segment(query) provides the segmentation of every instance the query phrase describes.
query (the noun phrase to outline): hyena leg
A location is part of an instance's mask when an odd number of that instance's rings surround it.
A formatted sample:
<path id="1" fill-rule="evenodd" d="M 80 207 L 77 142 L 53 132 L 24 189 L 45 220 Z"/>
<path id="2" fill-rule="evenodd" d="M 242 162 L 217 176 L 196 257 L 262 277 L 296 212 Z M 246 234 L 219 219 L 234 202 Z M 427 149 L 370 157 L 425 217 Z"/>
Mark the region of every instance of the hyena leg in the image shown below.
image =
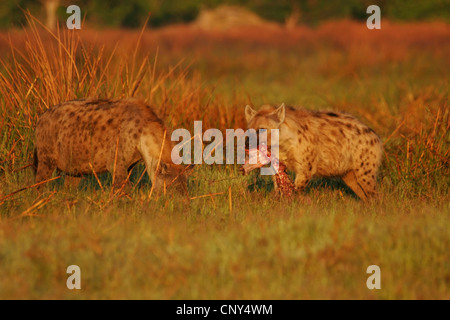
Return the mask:
<path id="1" fill-rule="evenodd" d="M 343 181 L 350 187 L 361 200 L 366 201 L 370 198 L 374 196 L 376 193 L 375 189 L 375 185 L 376 181 L 371 177 L 367 177 L 359 175 L 352 170 L 342 177 Z"/>
<path id="2" fill-rule="evenodd" d="M 360 170 L 356 171 L 355 173 L 356 179 L 358 183 L 364 191 L 364 192 L 369 200 L 369 198 L 375 198 L 373 197 L 377 195 L 376 188 L 376 173 L 371 170 L 366 170 L 366 171 L 360 169 Z"/>
<path id="3" fill-rule="evenodd" d="M 164 184 L 160 177 L 161 173 L 161 167 L 162 163 L 159 163 L 159 167 L 158 164 L 158 160 L 151 156 L 151 151 L 145 143 L 141 144 L 140 152 L 144 161 L 148 175 L 151 181 L 153 188 L 157 191 L 158 191 L 164 188 Z"/>
<path id="4" fill-rule="evenodd" d="M 343 180 L 361 200 L 366 201 L 368 197 L 367 196 L 364 190 L 360 184 L 358 182 L 356 178 L 355 172 L 352 170 L 342 177 Z"/>
<path id="5" fill-rule="evenodd" d="M 158 160 L 154 158 L 150 160 L 150 164 L 148 166 L 146 162 L 147 171 L 153 186 L 154 190 L 158 192 L 164 190 L 168 184 L 162 171 L 162 162 L 161 164 L 160 162 L 158 166 Z"/>
<path id="6" fill-rule="evenodd" d="M 295 174 L 294 186 L 296 191 L 300 193 L 299 197 L 302 202 L 307 204 L 311 204 L 312 202 L 311 198 L 307 195 L 301 193 L 305 188 L 309 182 L 312 176 L 311 170 L 300 165 L 295 168 Z"/>
<path id="7" fill-rule="evenodd" d="M 295 170 L 296 175 L 295 178 L 294 185 L 297 191 L 303 191 L 305 187 L 306 187 L 310 180 L 312 175 L 311 170 L 308 169 L 301 166 L 297 166 Z"/>

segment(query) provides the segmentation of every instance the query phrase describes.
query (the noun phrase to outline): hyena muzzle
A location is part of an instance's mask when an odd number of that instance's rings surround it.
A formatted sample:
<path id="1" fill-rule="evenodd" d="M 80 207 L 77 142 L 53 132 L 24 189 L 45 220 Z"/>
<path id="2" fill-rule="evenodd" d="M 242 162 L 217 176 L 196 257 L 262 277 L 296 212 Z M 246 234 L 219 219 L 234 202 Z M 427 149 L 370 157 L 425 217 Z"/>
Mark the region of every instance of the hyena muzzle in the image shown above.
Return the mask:
<path id="1" fill-rule="evenodd" d="M 381 163 L 383 150 L 381 141 L 374 131 L 349 114 L 340 112 L 320 111 L 312 111 L 290 107 L 285 107 L 283 103 L 280 107 L 264 105 L 257 111 L 248 106 L 244 109 L 248 127 L 256 130 L 265 129 L 270 133 L 270 129 L 279 129 L 279 152 L 280 160 L 286 165 L 288 170 L 294 171 L 296 175 L 294 184 L 297 190 L 302 190 L 308 183 L 313 176 L 326 177 L 341 177 L 346 184 L 354 191 L 359 198 L 366 200 L 376 195 L 376 182 L 378 169 Z M 272 139 L 268 138 L 269 144 Z"/>
<path id="2" fill-rule="evenodd" d="M 145 163 L 147 172 L 156 190 L 161 190 L 167 186 L 186 191 L 186 178 L 182 166 L 173 164 L 171 157 L 171 151 L 173 147 L 170 134 L 163 123 L 148 105 L 139 100 L 133 99 L 106 100 L 92 99 L 81 99 L 63 103 L 49 109 L 39 118 L 36 129 L 36 135 L 34 168 L 36 172 L 36 182 L 40 182 L 50 178 L 55 169 L 66 173 L 65 184 L 74 185 L 78 184 L 81 176 L 94 173 L 98 174 L 109 171 L 113 176 L 114 184 L 119 185 L 126 181 L 128 174 L 128 169 L 142 159 Z"/>

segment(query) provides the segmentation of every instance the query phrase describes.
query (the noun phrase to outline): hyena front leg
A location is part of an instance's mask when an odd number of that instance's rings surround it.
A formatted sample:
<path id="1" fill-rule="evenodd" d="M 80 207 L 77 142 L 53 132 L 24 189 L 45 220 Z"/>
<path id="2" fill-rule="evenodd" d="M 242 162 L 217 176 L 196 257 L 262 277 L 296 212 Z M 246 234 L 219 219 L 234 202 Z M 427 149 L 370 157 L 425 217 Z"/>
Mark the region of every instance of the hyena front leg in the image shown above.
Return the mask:
<path id="1" fill-rule="evenodd" d="M 151 181 L 154 190 L 158 192 L 164 189 L 164 179 L 161 178 L 161 170 L 163 163 L 161 162 L 154 156 L 155 152 L 147 142 L 146 139 L 142 139 L 140 144 L 139 150 L 144 161 L 148 175 Z"/>
<path id="2" fill-rule="evenodd" d="M 342 178 L 343 180 L 361 200 L 366 201 L 368 198 L 366 193 L 362 187 L 358 182 L 356 178 L 355 172 L 353 170 L 345 174 Z"/>
<path id="3" fill-rule="evenodd" d="M 295 178 L 294 185 L 297 191 L 302 192 L 307 185 L 311 179 L 313 174 L 313 168 L 316 164 L 316 155 L 311 149 L 307 148 L 299 151 L 292 157 L 292 162 L 294 171 L 296 175 Z"/>
<path id="4" fill-rule="evenodd" d="M 356 179 L 358 183 L 364 191 L 365 195 L 366 195 L 367 199 L 371 199 L 375 197 L 377 195 L 376 186 L 377 181 L 376 180 L 376 175 L 375 173 L 371 171 L 371 172 L 366 171 L 360 169 L 360 170 L 356 171 L 355 173 Z"/>
<path id="5" fill-rule="evenodd" d="M 309 196 L 302 193 L 305 188 L 311 179 L 312 175 L 312 173 L 311 166 L 306 166 L 298 165 L 295 169 L 295 175 L 296 173 L 294 184 L 296 192 L 300 193 L 299 195 L 301 202 L 308 204 L 311 204 L 312 202 L 311 198 Z"/>
<path id="6" fill-rule="evenodd" d="M 296 172 L 296 175 L 294 183 L 296 190 L 300 192 L 304 190 L 304 189 L 310 181 L 311 177 L 307 172 L 305 175 L 305 172 Z"/>
<path id="7" fill-rule="evenodd" d="M 294 171 L 295 171 L 296 176 L 295 177 L 294 185 L 297 191 L 302 192 L 307 185 L 311 179 L 312 175 L 312 168 L 311 164 L 307 163 L 306 164 L 298 163 L 297 164 Z"/>

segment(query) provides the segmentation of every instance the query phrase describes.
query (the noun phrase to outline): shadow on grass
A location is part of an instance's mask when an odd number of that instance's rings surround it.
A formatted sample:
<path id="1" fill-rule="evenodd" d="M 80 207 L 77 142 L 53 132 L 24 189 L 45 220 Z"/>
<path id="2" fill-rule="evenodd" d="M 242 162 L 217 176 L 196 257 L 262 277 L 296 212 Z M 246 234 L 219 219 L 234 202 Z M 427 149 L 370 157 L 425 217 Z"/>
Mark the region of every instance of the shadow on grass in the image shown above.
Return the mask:
<path id="1" fill-rule="evenodd" d="M 350 196 L 356 199 L 359 199 L 350 188 L 339 178 L 313 178 L 303 192 L 308 195 L 314 191 L 330 191 L 339 190 L 346 196 Z M 274 190 L 274 185 L 271 176 L 262 176 L 258 174 L 254 174 L 248 178 L 253 183 L 249 183 L 248 188 L 249 192 L 256 192 L 261 193 L 265 196 L 270 195 Z M 144 164 L 138 163 L 131 169 L 130 184 L 138 190 L 144 188 L 150 188 L 152 184 L 145 170 Z M 84 175 L 81 181 L 77 188 L 79 190 L 102 190 L 94 175 Z M 112 183 L 112 176 L 109 172 L 98 175 L 99 180 L 103 187 L 107 189 L 111 187 Z M 64 188 L 64 174 L 63 179 L 59 179 L 51 183 L 52 188 L 59 189 Z M 295 179 L 295 174 L 292 172 L 287 173 L 293 182 Z M 196 188 L 195 183 L 189 183 L 188 179 L 188 188 Z"/>
<path id="2" fill-rule="evenodd" d="M 355 193 L 339 178 L 313 178 L 308 184 L 303 192 L 306 194 L 310 194 L 314 190 L 321 191 L 328 190 L 332 191 L 337 190 L 341 191 L 345 196 L 350 196 L 355 199 L 359 199 Z M 247 187 L 250 192 L 262 192 L 266 195 L 270 193 L 274 190 L 274 184 L 271 177 L 267 176 L 255 175 L 252 178 L 254 182 Z M 293 182 L 295 179 L 295 174 L 291 172 L 287 173 Z"/>
<path id="3" fill-rule="evenodd" d="M 147 187 L 151 187 L 151 182 L 146 172 L 144 174 L 145 168 L 144 164 L 138 163 L 130 169 L 131 173 L 129 181 L 133 187 L 137 184 L 136 189 Z M 81 180 L 77 187 L 78 190 L 102 190 L 96 178 L 92 173 L 88 175 L 84 175 Z M 105 172 L 107 173 L 98 174 L 98 178 L 103 188 L 110 188 L 112 184 L 112 176 L 109 172 Z M 60 189 L 64 188 L 65 174 L 63 173 L 59 173 L 62 175 L 62 179 L 58 179 L 51 183 L 51 188 L 56 189 Z M 143 175 L 141 179 L 142 173 Z"/>

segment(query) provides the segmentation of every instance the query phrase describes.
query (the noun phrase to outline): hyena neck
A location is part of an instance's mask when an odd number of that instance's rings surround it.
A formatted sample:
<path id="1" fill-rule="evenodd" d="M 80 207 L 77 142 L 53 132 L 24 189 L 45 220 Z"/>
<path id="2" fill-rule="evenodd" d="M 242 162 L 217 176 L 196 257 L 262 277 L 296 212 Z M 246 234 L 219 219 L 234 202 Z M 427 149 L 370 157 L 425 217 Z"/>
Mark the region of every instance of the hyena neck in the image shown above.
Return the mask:
<path id="1" fill-rule="evenodd" d="M 285 154 L 288 150 L 288 146 L 292 146 L 296 138 L 288 123 L 284 122 L 279 126 L 279 150 L 280 154 Z"/>

